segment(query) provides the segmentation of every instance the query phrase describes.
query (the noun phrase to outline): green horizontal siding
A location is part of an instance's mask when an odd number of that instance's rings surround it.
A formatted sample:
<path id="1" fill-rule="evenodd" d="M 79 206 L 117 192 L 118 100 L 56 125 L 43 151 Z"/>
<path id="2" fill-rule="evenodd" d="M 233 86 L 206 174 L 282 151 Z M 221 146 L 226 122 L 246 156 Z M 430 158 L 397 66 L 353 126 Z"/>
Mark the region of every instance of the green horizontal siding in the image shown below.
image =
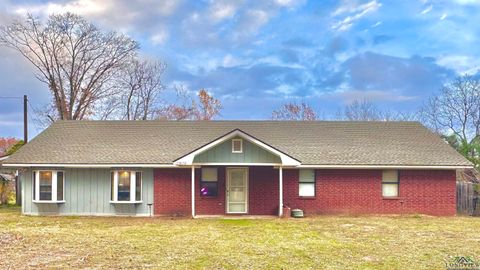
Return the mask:
<path id="1" fill-rule="evenodd" d="M 194 163 L 281 163 L 280 157 L 254 144 L 247 140 L 243 139 L 243 153 L 232 153 L 232 140 L 228 140 L 198 155 L 194 159 Z"/>
<path id="2" fill-rule="evenodd" d="M 82 168 L 76 169 L 70 169 L 52 168 L 52 170 L 61 170 L 65 171 L 65 203 L 53 204 L 42 204 L 33 202 L 33 192 L 32 183 L 33 185 L 32 168 L 20 174 L 23 194 L 22 211 L 25 214 L 42 215 L 150 215 L 148 204 L 153 202 L 153 169 L 136 169 L 136 171 L 142 171 L 143 184 L 142 195 L 142 203 L 138 204 L 110 204 L 110 197 L 111 192 L 110 183 L 110 169 L 86 169 Z M 49 170 L 43 168 L 41 170 Z"/>

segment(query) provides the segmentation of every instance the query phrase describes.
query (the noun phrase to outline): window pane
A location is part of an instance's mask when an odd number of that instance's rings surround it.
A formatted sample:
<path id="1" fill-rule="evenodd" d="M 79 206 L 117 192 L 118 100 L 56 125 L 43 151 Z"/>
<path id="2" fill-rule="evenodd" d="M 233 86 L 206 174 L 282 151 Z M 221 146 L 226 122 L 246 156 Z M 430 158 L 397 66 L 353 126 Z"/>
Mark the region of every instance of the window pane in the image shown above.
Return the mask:
<path id="1" fill-rule="evenodd" d="M 130 199 L 130 172 L 126 171 L 119 171 L 118 174 L 118 193 L 117 197 L 118 201 L 129 201 Z"/>
<path id="2" fill-rule="evenodd" d="M 398 171 L 396 170 L 384 170 L 383 173 L 382 178 L 382 182 L 398 182 Z"/>
<path id="3" fill-rule="evenodd" d="M 228 201 L 231 202 L 246 202 L 247 198 L 246 193 L 246 187 L 230 187 L 229 190 Z"/>
<path id="4" fill-rule="evenodd" d="M 114 172 L 111 172 L 111 201 L 114 201 Z"/>
<path id="5" fill-rule="evenodd" d="M 315 181 L 315 171 L 311 169 L 301 169 L 299 173 L 299 176 L 300 182 L 305 183 L 314 183 Z"/>
<path id="6" fill-rule="evenodd" d="M 236 212 L 241 213 L 245 212 L 246 208 L 245 210 L 245 203 L 229 203 L 229 211 L 232 212 Z"/>
<path id="7" fill-rule="evenodd" d="M 50 171 L 44 171 L 39 173 L 40 183 L 40 200 L 52 200 L 52 172 Z"/>
<path id="8" fill-rule="evenodd" d="M 384 197 L 397 197 L 398 195 L 398 184 L 382 184 L 382 193 Z"/>
<path id="9" fill-rule="evenodd" d="M 218 187 L 217 182 L 203 182 L 202 180 L 201 184 L 200 193 L 201 196 L 217 196 L 218 192 Z"/>
<path id="10" fill-rule="evenodd" d="M 217 173 L 217 168 L 202 168 L 202 176 L 201 180 L 204 181 L 217 181 L 218 178 Z"/>
<path id="11" fill-rule="evenodd" d="M 300 183 L 299 186 L 299 196 L 315 196 L 315 184 L 313 183 Z"/>
<path id="12" fill-rule="evenodd" d="M 64 188 L 63 183 L 64 185 L 64 173 L 62 172 L 57 172 L 57 199 L 58 201 L 62 201 L 64 198 L 63 199 Z"/>
<path id="13" fill-rule="evenodd" d="M 141 184 L 142 186 L 142 173 L 140 172 L 136 172 L 136 196 L 135 200 L 137 201 L 141 201 L 142 199 L 141 195 L 142 189 Z"/>
<path id="14" fill-rule="evenodd" d="M 33 171 L 32 174 L 32 183 L 33 191 L 32 196 L 33 200 L 36 200 L 35 196 L 36 192 L 36 180 L 35 182 L 36 175 L 36 171 Z"/>

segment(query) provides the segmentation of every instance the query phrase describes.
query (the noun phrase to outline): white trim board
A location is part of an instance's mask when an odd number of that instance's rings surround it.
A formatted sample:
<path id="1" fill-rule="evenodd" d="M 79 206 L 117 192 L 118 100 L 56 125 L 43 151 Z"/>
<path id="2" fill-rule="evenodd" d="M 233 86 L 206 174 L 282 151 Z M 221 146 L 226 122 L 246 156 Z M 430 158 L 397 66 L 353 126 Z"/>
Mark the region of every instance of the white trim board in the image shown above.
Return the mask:
<path id="1" fill-rule="evenodd" d="M 32 164 L 24 164 L 18 163 L 20 164 L 3 164 L 2 167 L 55 167 L 76 168 L 179 168 L 179 166 L 172 164 Z"/>
<path id="2" fill-rule="evenodd" d="M 446 166 L 424 165 L 417 165 L 419 166 L 411 165 L 301 165 L 294 168 L 301 168 L 324 169 L 438 169 L 442 170 L 465 169 L 470 169 L 474 166 L 460 166 L 456 165 L 452 166 Z"/>
<path id="3" fill-rule="evenodd" d="M 297 160 L 276 149 L 257 139 L 242 131 L 237 129 L 217 139 L 178 159 L 174 161 L 174 165 L 183 165 L 181 166 L 190 165 L 194 165 L 193 161 L 195 156 L 216 146 L 232 138 L 236 137 L 240 137 L 251 142 L 252 143 L 280 157 L 283 166 L 297 166 L 301 164 L 300 161 Z"/>
<path id="4" fill-rule="evenodd" d="M 316 169 L 329 168 L 333 169 L 337 168 L 342 169 L 440 169 L 444 170 L 455 169 L 472 169 L 474 166 L 463 166 L 459 165 L 447 166 L 421 165 L 417 166 L 411 165 L 299 165 L 285 166 L 281 164 L 273 163 L 197 163 L 199 164 L 194 164 L 196 168 L 203 166 L 272 166 L 277 167 L 282 166 L 286 169 L 291 168 L 309 168 Z M 58 167 L 71 168 L 190 168 L 191 166 L 186 167 L 181 165 L 167 164 L 3 164 L 2 167 L 10 167 L 14 168 L 25 167 L 52 168 Z"/>

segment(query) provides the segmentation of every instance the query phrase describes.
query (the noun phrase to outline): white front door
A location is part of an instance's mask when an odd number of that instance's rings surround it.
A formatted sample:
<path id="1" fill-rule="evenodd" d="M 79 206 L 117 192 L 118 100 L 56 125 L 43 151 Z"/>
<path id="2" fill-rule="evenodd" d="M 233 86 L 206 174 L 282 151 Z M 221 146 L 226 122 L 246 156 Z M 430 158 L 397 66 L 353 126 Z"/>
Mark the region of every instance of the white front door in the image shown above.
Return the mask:
<path id="1" fill-rule="evenodd" d="M 236 213 L 238 214 L 243 213 L 247 213 L 248 209 L 248 168 L 227 168 L 227 182 L 226 186 L 227 200 L 227 213 Z"/>

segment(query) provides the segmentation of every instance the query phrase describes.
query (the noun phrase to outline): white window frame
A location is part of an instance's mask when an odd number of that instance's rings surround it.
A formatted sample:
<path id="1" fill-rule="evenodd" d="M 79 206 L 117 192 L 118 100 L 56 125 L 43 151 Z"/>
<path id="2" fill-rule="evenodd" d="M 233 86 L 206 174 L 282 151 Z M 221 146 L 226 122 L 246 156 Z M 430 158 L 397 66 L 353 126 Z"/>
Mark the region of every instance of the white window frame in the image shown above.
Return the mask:
<path id="1" fill-rule="evenodd" d="M 33 170 L 34 178 L 33 185 L 35 185 L 35 193 L 32 200 L 35 203 L 64 203 L 65 201 L 65 180 L 66 176 L 65 171 L 61 170 L 35 170 L 34 172 Z M 52 182 L 51 200 L 40 200 L 40 172 L 50 172 L 52 176 L 51 180 Z M 58 183 L 57 178 L 57 173 L 62 171 L 63 175 L 63 200 L 57 200 L 57 187 Z"/>
<path id="2" fill-rule="evenodd" d="M 243 153 L 243 139 L 232 139 L 232 153 Z M 235 142 L 239 142 L 240 144 L 240 150 L 236 151 L 234 146 L 235 144 Z"/>
<path id="3" fill-rule="evenodd" d="M 382 173 L 382 180 L 381 184 L 382 188 L 382 197 L 385 198 L 399 198 L 400 196 L 400 183 L 399 170 L 383 170 Z M 397 194 L 392 196 L 385 195 L 384 192 L 384 185 L 396 185 L 397 189 Z M 396 176 L 396 182 L 389 180 L 391 181 L 385 181 L 385 179 L 384 178 L 386 173 L 392 173 L 394 172 Z"/>
<path id="4" fill-rule="evenodd" d="M 316 171 L 313 169 L 301 169 L 299 170 L 298 187 L 298 196 L 302 198 L 315 198 L 316 196 L 317 191 L 316 190 Z M 300 186 L 303 184 L 309 184 L 313 185 L 313 195 L 304 195 L 300 193 Z M 302 182 L 302 171 L 304 172 L 308 171 L 309 172 L 313 172 L 313 182 Z"/>
<path id="5" fill-rule="evenodd" d="M 219 193 L 219 189 L 218 172 L 218 168 L 216 167 L 202 167 L 201 170 L 200 189 L 200 197 L 211 198 L 218 197 Z M 213 196 L 205 195 L 202 194 L 202 189 L 203 183 L 216 183 L 217 187 L 216 195 Z M 215 179 L 208 179 L 204 176 L 206 171 L 209 171 L 207 170 L 215 171 Z"/>
<path id="6" fill-rule="evenodd" d="M 110 172 L 114 174 L 113 182 L 114 180 L 113 191 L 113 199 L 112 201 L 110 197 L 110 203 L 115 204 L 132 204 L 143 203 L 143 172 L 141 171 L 118 170 L 117 170 L 114 170 Z M 121 171 L 126 171 L 130 173 L 130 200 L 126 201 L 119 201 L 118 198 L 118 173 Z M 140 192 L 141 198 L 137 202 L 136 197 L 136 173 L 140 173 L 142 178 L 141 180 L 140 187 Z M 111 182 L 110 185 L 111 187 Z"/>

